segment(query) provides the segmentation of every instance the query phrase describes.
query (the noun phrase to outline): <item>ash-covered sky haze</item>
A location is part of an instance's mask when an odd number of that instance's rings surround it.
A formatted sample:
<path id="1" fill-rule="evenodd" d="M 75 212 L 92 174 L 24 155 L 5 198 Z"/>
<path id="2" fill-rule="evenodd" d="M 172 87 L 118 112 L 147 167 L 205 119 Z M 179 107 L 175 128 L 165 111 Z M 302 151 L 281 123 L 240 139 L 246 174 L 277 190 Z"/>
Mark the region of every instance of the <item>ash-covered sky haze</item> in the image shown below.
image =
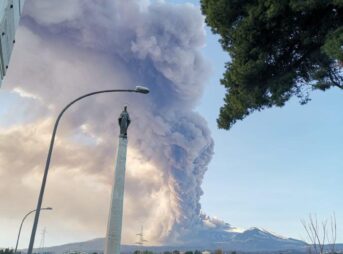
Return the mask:
<path id="1" fill-rule="evenodd" d="M 198 1 L 82 0 L 27 0 L 21 22 L 16 35 L 16 42 L 7 76 L 0 91 L 0 174 L 2 181 L 0 185 L 0 247 L 14 247 L 20 221 L 25 213 L 35 208 L 54 120 L 60 109 L 71 100 L 85 93 L 101 89 L 133 88 L 137 85 L 146 85 L 152 91 L 149 95 L 117 93 L 94 96 L 74 105 L 64 116 L 58 131 L 43 206 L 52 206 L 55 210 L 42 212 L 36 240 L 37 247 L 41 239 L 40 232 L 46 227 L 46 246 L 93 239 L 105 235 L 114 165 L 114 159 L 119 131 L 117 120 L 123 105 L 127 105 L 132 121 L 129 130 L 129 141 L 124 208 L 123 242 L 129 244 L 136 242 L 136 235 L 144 224 L 145 236 L 150 245 L 191 241 L 195 231 L 204 229 L 201 212 L 217 217 L 235 226 L 246 228 L 258 226 L 288 237 L 301 238 L 305 236 L 300 221 L 310 213 L 317 213 L 319 218 L 329 217 L 333 211 L 337 214 L 338 242 L 342 242 L 343 208 L 340 200 L 343 190 L 340 185 L 343 175 L 342 150 L 342 94 L 336 90 L 314 95 L 312 102 L 302 107 L 294 100 L 282 109 L 272 109 L 254 114 L 228 132 L 217 129 L 215 122 L 224 92 L 219 83 L 227 57 L 221 50 L 218 40 L 205 25 Z M 33 216 L 24 225 L 19 248 L 27 248 L 32 225 Z"/>
<path id="2" fill-rule="evenodd" d="M 18 41 L 3 91 L 15 97 L 16 107 L 8 108 L 4 114 L 13 116 L 2 120 L 5 127 L 1 131 L 2 158 L 1 165 L 3 177 L 8 180 L 1 187 L 1 200 L 8 205 L 1 212 L 6 228 L 14 228 L 23 211 L 30 210 L 35 202 L 53 118 L 66 103 L 82 94 L 99 89 L 120 88 L 132 88 L 136 85 L 145 84 L 152 90 L 148 97 L 138 94 L 124 94 L 102 95 L 85 100 L 72 107 L 64 117 L 58 133 L 44 204 L 54 207 L 53 212 L 46 212 L 42 217 L 41 225 L 47 224 L 55 244 L 104 235 L 109 203 L 108 202 L 118 128 L 116 120 L 123 106 L 127 105 L 133 121 L 129 133 L 128 171 L 126 185 L 124 231 L 124 242 L 131 243 L 135 241 L 137 231 L 143 223 L 151 244 L 180 241 L 181 237 L 186 237 L 195 225 L 201 225 L 200 210 L 201 183 L 213 150 L 213 142 L 206 122 L 194 109 L 209 75 L 209 67 L 199 51 L 205 44 L 203 18 L 198 8 L 190 4 L 176 5 L 160 2 L 143 4 L 139 1 L 35 1 L 26 2 L 23 16 L 17 37 Z M 16 229 L 6 234 L 14 236 Z M 24 236 L 22 242 L 28 241 Z"/>

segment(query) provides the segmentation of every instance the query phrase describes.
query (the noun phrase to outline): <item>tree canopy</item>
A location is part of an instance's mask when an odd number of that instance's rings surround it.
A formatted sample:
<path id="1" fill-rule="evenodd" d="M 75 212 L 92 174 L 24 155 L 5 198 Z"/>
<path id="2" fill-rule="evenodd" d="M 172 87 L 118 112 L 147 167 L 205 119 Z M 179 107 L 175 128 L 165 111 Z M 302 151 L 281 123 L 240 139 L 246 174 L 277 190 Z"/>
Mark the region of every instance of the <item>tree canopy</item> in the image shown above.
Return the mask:
<path id="1" fill-rule="evenodd" d="M 254 111 L 275 106 L 281 107 L 293 96 L 299 97 L 302 104 L 309 102 L 309 92 L 315 89 L 324 90 L 334 87 L 343 88 L 343 0 L 201 0 L 202 11 L 206 18 L 206 22 L 211 28 L 213 32 L 220 35 L 220 42 L 224 50 L 228 52 L 231 58 L 230 62 L 226 64 L 226 70 L 220 83 L 226 87 L 225 103 L 220 109 L 219 117 L 217 121 L 219 128 L 230 129 L 237 120 L 241 120 Z"/>
<path id="2" fill-rule="evenodd" d="M 0 254 L 13 254 L 14 252 L 14 250 L 12 249 L 7 248 L 5 249 L 0 249 Z"/>

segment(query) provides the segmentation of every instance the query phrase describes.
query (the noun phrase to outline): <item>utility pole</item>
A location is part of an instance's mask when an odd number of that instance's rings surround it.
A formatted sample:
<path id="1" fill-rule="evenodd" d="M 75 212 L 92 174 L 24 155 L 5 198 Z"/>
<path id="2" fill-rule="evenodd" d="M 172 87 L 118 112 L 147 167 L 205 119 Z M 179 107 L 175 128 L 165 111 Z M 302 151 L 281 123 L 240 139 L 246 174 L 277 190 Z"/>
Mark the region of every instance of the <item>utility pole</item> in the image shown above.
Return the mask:
<path id="1" fill-rule="evenodd" d="M 138 245 L 142 247 L 142 246 L 145 244 L 143 243 L 148 241 L 144 239 L 143 225 L 142 227 L 141 225 L 141 229 L 140 233 L 135 234 L 140 237 L 139 238 L 137 242 L 135 243 Z"/>
<path id="2" fill-rule="evenodd" d="M 42 236 L 40 244 L 39 251 L 40 254 L 44 254 L 45 237 L 46 233 L 46 229 L 45 226 L 42 232 Z"/>

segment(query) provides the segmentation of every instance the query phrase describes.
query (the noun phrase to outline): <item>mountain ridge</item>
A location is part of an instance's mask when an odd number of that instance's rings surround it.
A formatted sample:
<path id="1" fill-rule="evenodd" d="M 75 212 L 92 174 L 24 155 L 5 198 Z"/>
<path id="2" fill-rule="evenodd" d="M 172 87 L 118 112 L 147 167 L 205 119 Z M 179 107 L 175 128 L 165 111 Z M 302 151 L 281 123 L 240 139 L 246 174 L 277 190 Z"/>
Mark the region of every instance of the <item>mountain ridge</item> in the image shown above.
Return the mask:
<path id="1" fill-rule="evenodd" d="M 266 251 L 281 251 L 294 250 L 302 252 L 306 251 L 307 243 L 299 240 L 277 236 L 264 229 L 257 228 L 253 228 L 250 228 L 240 233 L 232 231 L 227 232 L 222 228 L 218 229 L 218 228 L 203 230 L 194 235 L 195 240 L 186 242 L 187 243 L 176 245 L 150 246 L 125 245 L 127 244 L 122 245 L 122 252 L 125 253 L 132 252 L 138 249 L 143 248 L 158 252 L 178 250 L 182 251 L 199 249 L 200 250 L 210 250 L 221 249 L 226 250 L 251 252 Z M 105 238 L 97 238 L 87 241 L 74 243 L 70 243 L 57 246 L 43 248 L 45 252 L 52 252 L 58 254 L 74 251 L 87 252 L 102 252 L 104 248 Z M 228 223 L 227 225 L 232 228 Z"/>

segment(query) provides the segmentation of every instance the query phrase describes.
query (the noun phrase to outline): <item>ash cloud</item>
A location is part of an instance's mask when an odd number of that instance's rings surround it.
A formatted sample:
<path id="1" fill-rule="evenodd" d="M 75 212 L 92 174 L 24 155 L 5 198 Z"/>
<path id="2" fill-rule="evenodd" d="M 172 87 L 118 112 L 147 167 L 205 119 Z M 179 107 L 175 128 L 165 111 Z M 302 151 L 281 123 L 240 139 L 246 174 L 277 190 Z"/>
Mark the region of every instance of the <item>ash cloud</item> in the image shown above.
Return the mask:
<path id="1" fill-rule="evenodd" d="M 80 184 L 86 184 L 85 189 L 90 192 L 94 185 L 100 186 L 96 193 L 105 197 L 77 205 L 89 210 L 68 223 L 76 226 L 90 221 L 91 230 L 97 227 L 93 219 L 106 220 L 108 210 L 104 209 L 92 218 L 92 206 L 108 207 L 107 200 L 112 182 L 114 145 L 118 130 L 116 119 L 125 103 L 133 121 L 129 130 L 129 151 L 124 214 L 124 241 L 130 242 L 138 229 L 137 223 L 144 222 L 147 236 L 152 243 L 176 243 L 186 239 L 195 230 L 203 226 L 200 211 L 201 184 L 213 151 L 213 141 L 205 120 L 193 109 L 201 95 L 209 68 L 199 52 L 204 43 L 203 19 L 199 9 L 189 4 L 177 5 L 155 2 L 143 4 L 139 1 L 27 0 L 10 70 L 4 87 L 9 90 L 20 89 L 36 96 L 42 108 L 38 117 L 36 111 L 34 119 L 22 129 L 11 127 L 2 133 L 2 139 L 11 144 L 10 134 L 20 136 L 28 130 L 38 130 L 25 139 L 16 140 L 22 146 L 3 147 L 12 156 L 19 153 L 25 154 L 14 168 L 15 173 L 27 178 L 29 172 L 39 175 L 44 160 L 41 155 L 47 144 L 49 129 L 54 117 L 67 102 L 86 92 L 102 89 L 132 87 L 143 83 L 151 89 L 151 95 L 127 94 L 99 95 L 77 104 L 65 115 L 58 133 L 58 141 L 52 160 L 51 188 L 44 202 L 56 202 L 56 206 L 64 204 L 62 216 L 73 214 L 73 201 L 78 200 L 76 195 L 66 202 L 61 196 L 72 190 L 66 186 L 64 190 L 58 190 L 57 180 L 68 176 L 67 182 L 76 181 Z M 8 174 L 10 160 L 0 159 L 2 170 Z M 90 177 L 93 181 L 82 181 L 73 176 L 79 174 Z M 27 172 L 23 173 L 21 165 L 31 165 Z M 44 142 L 37 141 L 44 132 Z M 32 193 L 37 188 L 30 186 Z M 30 147 L 31 139 L 35 147 Z M 97 232 L 103 230 L 105 223 Z M 36 157 L 31 159 L 30 152 Z M 34 181 L 39 182 L 39 177 Z"/>

